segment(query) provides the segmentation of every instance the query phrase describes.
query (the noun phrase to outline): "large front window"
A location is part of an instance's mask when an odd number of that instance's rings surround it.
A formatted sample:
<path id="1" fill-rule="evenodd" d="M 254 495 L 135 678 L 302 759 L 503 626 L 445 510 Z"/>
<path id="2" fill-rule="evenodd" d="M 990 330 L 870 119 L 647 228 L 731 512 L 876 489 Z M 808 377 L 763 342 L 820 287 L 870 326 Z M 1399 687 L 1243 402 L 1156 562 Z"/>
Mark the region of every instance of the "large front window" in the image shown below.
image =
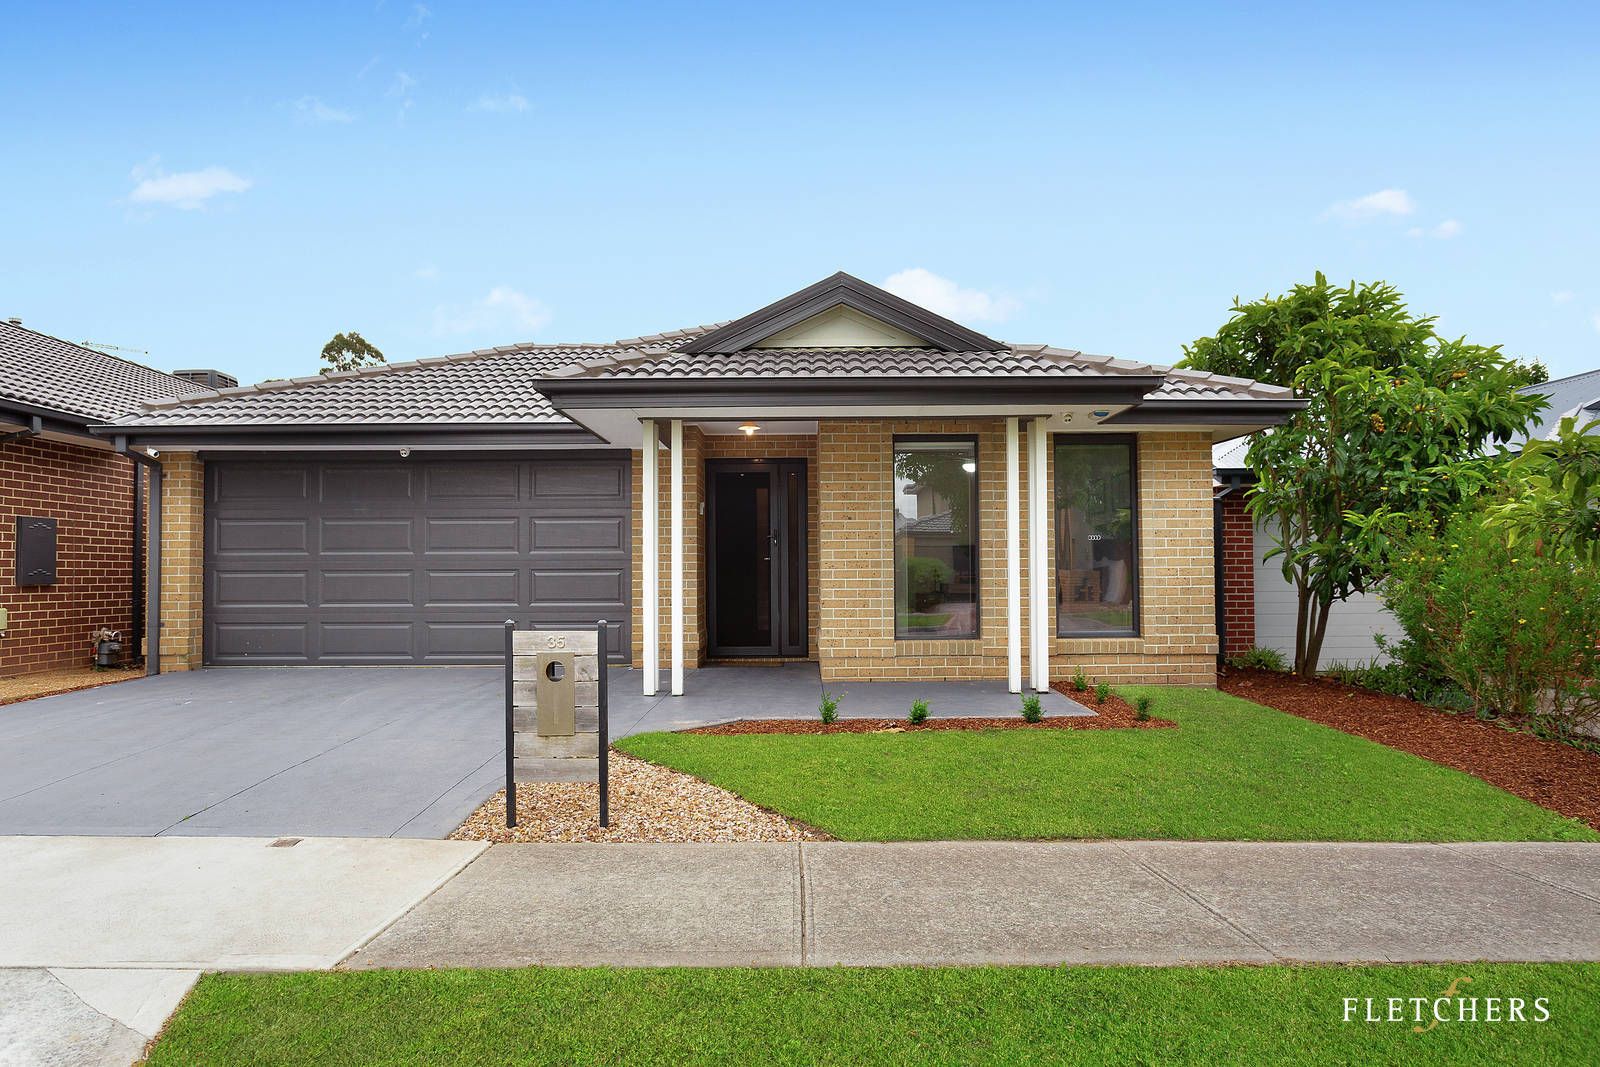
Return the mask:
<path id="1" fill-rule="evenodd" d="M 971 638 L 978 633 L 978 586 L 975 544 L 977 457 L 976 442 L 969 438 L 897 439 L 894 452 L 895 601 L 897 638 Z"/>
<path id="2" fill-rule="evenodd" d="M 1057 437 L 1055 449 L 1055 515 L 1057 550 L 1057 633 L 1064 636 L 1127 635 L 1137 633 L 1137 561 L 1134 444 L 1133 438 Z"/>

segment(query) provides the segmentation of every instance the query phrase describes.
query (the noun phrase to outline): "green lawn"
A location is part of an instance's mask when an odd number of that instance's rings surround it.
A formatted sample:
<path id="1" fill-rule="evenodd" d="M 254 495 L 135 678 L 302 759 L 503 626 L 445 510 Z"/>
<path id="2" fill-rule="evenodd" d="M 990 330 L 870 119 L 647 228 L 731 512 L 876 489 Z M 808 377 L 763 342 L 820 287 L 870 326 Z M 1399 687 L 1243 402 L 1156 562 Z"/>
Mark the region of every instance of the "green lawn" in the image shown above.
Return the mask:
<path id="1" fill-rule="evenodd" d="M 1042 1063 L 1588 1063 L 1600 1041 L 1600 964 L 1470 964 L 1445 967 L 1011 968 L 836 970 L 591 970 L 427 971 L 215 975 L 204 977 L 154 1048 L 151 1065 L 276 1065 L 695 1063 L 761 1064 Z M 1462 996 L 1510 998 L 1547 998 L 1548 1022 L 1444 1023 L 1422 1034 L 1403 1023 L 1344 1022 L 1344 998 L 1436 997 L 1463 975 Z"/>
<path id="2" fill-rule="evenodd" d="M 893 734 L 720 736 L 658 733 L 624 739 L 618 749 L 688 772 L 846 840 L 1117 838 L 1156 839 L 1440 841 L 1462 840 L 1600 840 L 1589 827 L 1522 800 L 1476 778 L 1384 746 L 1211 690 L 1132 687 L 1118 691 L 1130 700 L 1144 693 L 1155 697 L 1155 716 L 1176 721 L 1178 730 L 926 732 Z"/>

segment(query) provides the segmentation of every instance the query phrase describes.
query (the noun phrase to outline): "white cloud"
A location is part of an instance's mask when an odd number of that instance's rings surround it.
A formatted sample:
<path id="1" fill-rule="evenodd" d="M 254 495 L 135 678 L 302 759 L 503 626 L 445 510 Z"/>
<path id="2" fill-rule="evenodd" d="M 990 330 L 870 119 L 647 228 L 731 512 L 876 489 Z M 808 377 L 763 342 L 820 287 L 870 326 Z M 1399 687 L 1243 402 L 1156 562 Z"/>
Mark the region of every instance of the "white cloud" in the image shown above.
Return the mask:
<path id="1" fill-rule="evenodd" d="M 403 30 L 418 30 L 431 18 L 432 13 L 429 7 L 421 3 L 413 3 L 409 15 L 403 24 Z"/>
<path id="2" fill-rule="evenodd" d="M 194 171 L 167 173 L 158 166 L 156 158 L 132 169 L 131 176 L 136 183 L 128 198 L 135 203 L 171 205 L 185 210 L 201 209 L 209 199 L 223 193 L 241 193 L 253 186 L 251 181 L 223 167 L 213 166 Z"/>
<path id="3" fill-rule="evenodd" d="M 527 98 L 517 92 L 498 96 L 487 94 L 482 95 L 467 108 L 471 111 L 498 113 L 519 113 L 527 111 L 531 106 Z"/>
<path id="4" fill-rule="evenodd" d="M 406 113 L 413 105 L 413 98 L 412 91 L 417 84 L 416 79 L 404 71 L 397 71 L 385 95 L 399 101 L 400 111 L 399 116 L 402 121 L 405 117 Z"/>
<path id="5" fill-rule="evenodd" d="M 1459 235 L 1463 228 L 1461 223 L 1454 219 L 1447 219 L 1430 228 L 1412 227 L 1407 230 L 1407 236 L 1414 238 L 1430 237 L 1441 240 L 1450 239 Z"/>
<path id="6" fill-rule="evenodd" d="M 1336 202 L 1325 209 L 1324 216 L 1350 222 L 1360 222 L 1387 216 L 1408 216 L 1416 210 L 1415 202 L 1405 190 L 1392 188 L 1377 191 L 1355 199 Z"/>
<path id="7" fill-rule="evenodd" d="M 523 331 L 530 335 L 544 328 L 551 321 L 551 313 L 543 303 L 511 287 L 495 286 L 482 298 L 467 305 L 439 306 L 434 310 L 435 332 L 441 334 L 484 334 Z"/>
<path id="8" fill-rule="evenodd" d="M 355 115 L 350 111 L 333 107 L 314 96 L 304 96 L 294 103 L 294 107 L 301 121 L 323 123 L 349 123 L 354 121 Z"/>
<path id="9" fill-rule="evenodd" d="M 957 283 L 920 267 L 903 270 L 890 276 L 882 285 L 885 289 L 915 304 L 957 321 L 1002 321 L 1020 309 L 1020 302 L 1013 298 L 960 287 Z"/>
<path id="10" fill-rule="evenodd" d="M 1551 294 L 1551 301 L 1557 304 L 1564 304 L 1569 303 L 1574 299 L 1576 294 L 1571 290 L 1564 289 L 1555 292 Z"/>

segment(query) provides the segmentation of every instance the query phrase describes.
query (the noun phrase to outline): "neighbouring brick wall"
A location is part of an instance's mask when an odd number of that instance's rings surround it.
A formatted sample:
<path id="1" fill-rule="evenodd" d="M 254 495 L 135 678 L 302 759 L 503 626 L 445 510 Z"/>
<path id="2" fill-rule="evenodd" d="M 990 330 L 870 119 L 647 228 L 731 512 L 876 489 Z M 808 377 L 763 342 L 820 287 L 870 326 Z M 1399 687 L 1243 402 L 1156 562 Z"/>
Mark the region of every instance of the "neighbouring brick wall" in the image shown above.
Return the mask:
<path id="1" fill-rule="evenodd" d="M 161 595 L 160 646 L 162 671 L 197 670 L 203 663 L 203 619 L 204 465 L 194 453 L 162 453 L 159 458 L 163 469 L 161 532 Z"/>
<path id="2" fill-rule="evenodd" d="M 1007 665 L 1006 618 L 1004 420 L 866 420 L 825 420 L 819 424 L 818 453 L 820 572 L 820 658 L 825 679 L 1005 677 Z M 1060 679 L 1080 667 L 1096 679 L 1213 686 L 1215 649 L 1210 442 L 1205 434 L 1158 433 L 1140 435 L 1138 449 L 1141 635 L 1127 638 L 1053 638 L 1051 676 Z M 979 509 L 980 637 L 969 641 L 895 641 L 893 622 L 892 446 L 895 435 L 968 434 L 978 437 Z M 1021 453 L 1022 643 L 1028 648 L 1027 456 L 1024 434 Z M 1054 599 L 1054 566 L 1046 560 L 1049 594 Z"/>
<path id="3" fill-rule="evenodd" d="M 1224 655 L 1232 655 L 1246 651 L 1255 645 L 1254 564 L 1254 527 L 1245 505 L 1245 490 L 1241 488 L 1229 493 L 1220 500 L 1222 535 L 1222 608 L 1224 619 Z"/>
<path id="4" fill-rule="evenodd" d="M 0 675 L 5 677 L 64 667 L 86 666 L 91 663 L 90 632 L 103 626 L 126 632 L 130 629 L 133 592 L 132 542 L 133 464 L 129 459 L 108 451 L 33 438 L 0 445 L 0 605 L 9 610 L 8 636 L 0 640 Z M 16 584 L 15 553 L 16 518 L 20 515 L 56 518 L 58 526 L 58 582 L 53 586 L 21 587 Z"/>

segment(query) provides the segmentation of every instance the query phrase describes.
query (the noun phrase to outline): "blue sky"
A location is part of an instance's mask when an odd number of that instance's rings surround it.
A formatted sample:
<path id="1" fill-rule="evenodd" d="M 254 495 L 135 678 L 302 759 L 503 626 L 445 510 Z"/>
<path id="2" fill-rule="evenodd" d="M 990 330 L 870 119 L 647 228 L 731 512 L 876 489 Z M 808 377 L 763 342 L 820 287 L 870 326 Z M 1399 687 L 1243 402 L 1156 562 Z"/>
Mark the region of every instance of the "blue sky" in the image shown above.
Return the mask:
<path id="1" fill-rule="evenodd" d="M 895 287 L 992 335 L 1167 363 L 1224 320 L 1233 296 L 1277 292 L 1321 269 L 1335 278 L 1389 279 L 1450 332 L 1546 361 L 1556 376 L 1600 366 L 1600 67 L 1594 6 L 1256 5 L 1197 12 L 1190 5 L 810 4 L 687 5 L 366 3 L 304 5 L 42 5 L 7 13 L 7 58 L 1 69 L 0 312 L 52 333 L 146 350 L 155 366 L 215 366 L 247 380 L 314 372 L 321 344 L 336 331 L 358 329 L 396 360 L 525 340 L 606 340 L 738 315 L 839 269 Z"/>

